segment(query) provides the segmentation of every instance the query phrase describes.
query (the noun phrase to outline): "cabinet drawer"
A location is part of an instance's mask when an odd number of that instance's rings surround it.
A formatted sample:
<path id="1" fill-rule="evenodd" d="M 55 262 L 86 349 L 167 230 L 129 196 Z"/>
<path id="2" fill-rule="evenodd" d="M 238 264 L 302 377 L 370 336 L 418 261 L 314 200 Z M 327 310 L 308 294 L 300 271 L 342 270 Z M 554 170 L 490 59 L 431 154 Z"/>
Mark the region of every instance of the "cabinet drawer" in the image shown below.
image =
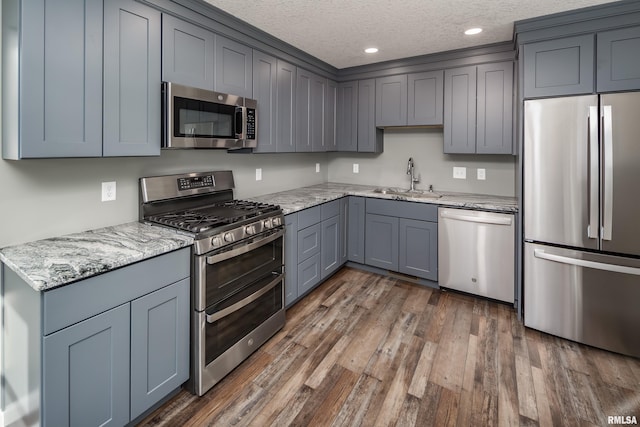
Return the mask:
<path id="1" fill-rule="evenodd" d="M 298 240 L 297 244 L 298 252 L 298 264 L 311 256 L 320 253 L 321 225 L 318 223 L 298 232 Z"/>
<path id="2" fill-rule="evenodd" d="M 190 276 L 190 248 L 183 249 L 149 259 L 100 275 L 72 284 L 43 292 L 43 334 L 46 335 L 154 291 L 165 286 Z"/>
<path id="3" fill-rule="evenodd" d="M 392 200 L 388 200 L 372 198 L 366 199 L 366 213 L 412 219 L 427 221 L 437 222 L 437 206 L 431 204 Z"/>
<path id="4" fill-rule="evenodd" d="M 301 296 L 308 291 L 312 289 L 315 285 L 319 283 L 321 279 L 321 257 L 319 253 L 298 264 L 298 296 Z"/>
<path id="5" fill-rule="evenodd" d="M 321 206 L 319 205 L 298 212 L 298 229 L 301 230 L 315 224 L 319 223 L 321 219 Z"/>
<path id="6" fill-rule="evenodd" d="M 321 209 L 321 220 L 325 220 L 333 217 L 339 215 L 340 207 L 340 200 L 333 200 L 335 201 L 328 202 L 320 205 Z"/>

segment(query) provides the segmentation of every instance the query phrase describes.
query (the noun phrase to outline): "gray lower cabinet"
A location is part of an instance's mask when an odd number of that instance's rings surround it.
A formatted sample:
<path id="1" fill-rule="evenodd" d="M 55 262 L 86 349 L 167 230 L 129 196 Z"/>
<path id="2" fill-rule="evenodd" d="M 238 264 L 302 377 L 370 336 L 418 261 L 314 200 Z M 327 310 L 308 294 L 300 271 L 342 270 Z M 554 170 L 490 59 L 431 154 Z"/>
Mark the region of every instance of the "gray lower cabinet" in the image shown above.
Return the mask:
<path id="1" fill-rule="evenodd" d="M 365 264 L 365 205 L 366 197 L 350 196 L 348 199 L 348 228 L 347 226 L 348 253 L 347 257 L 349 261 Z"/>
<path id="2" fill-rule="evenodd" d="M 157 10 L 133 0 L 109 0 L 104 3 L 104 75 L 103 88 L 104 103 L 103 120 L 103 156 L 139 156 L 160 155 L 161 144 L 161 13 Z"/>
<path id="3" fill-rule="evenodd" d="M 376 78 L 376 86 L 375 90 L 376 104 L 376 126 L 405 126 L 407 122 L 407 74 Z"/>
<path id="4" fill-rule="evenodd" d="M 11 270 L 3 267 L 3 299 L 12 309 L 5 312 L 3 337 L 5 421 L 10 425 L 62 426 L 67 425 L 105 425 L 122 426 L 134 420 L 186 381 L 189 375 L 190 249 L 184 248 L 74 283 L 42 292 L 35 291 Z M 18 331 L 6 326 L 23 324 L 28 317 L 28 322 Z"/>
<path id="5" fill-rule="evenodd" d="M 352 81 L 350 82 L 342 82 L 338 84 L 337 90 L 336 111 L 337 109 L 336 126 L 337 150 L 343 152 L 358 152 L 358 138 L 357 134 L 358 126 L 358 81 Z"/>
<path id="6" fill-rule="evenodd" d="M 340 224 L 340 236 L 339 234 L 340 247 L 339 264 L 341 265 L 345 264 L 348 260 L 349 250 L 348 229 L 349 231 L 349 201 L 351 197 L 344 197 L 339 200 L 340 204 L 340 210 L 339 214 Z"/>
<path id="7" fill-rule="evenodd" d="M 437 282 L 437 207 L 430 204 L 367 198 L 366 202 L 365 229 L 365 264 Z"/>
<path id="8" fill-rule="evenodd" d="M 298 298 L 298 282 L 297 277 L 298 269 L 297 246 L 298 220 L 297 213 L 292 213 L 285 216 L 285 240 L 284 244 L 285 252 L 285 306 L 289 306 Z"/>
<path id="9" fill-rule="evenodd" d="M 448 154 L 511 154 L 513 150 L 513 62 L 492 63 L 445 70 L 444 93 L 444 152 Z"/>
<path id="10" fill-rule="evenodd" d="M 321 259 L 320 261 L 321 254 L 318 253 L 303 261 L 298 264 L 298 292 L 300 297 L 315 287 L 321 280 Z"/>
<path id="11" fill-rule="evenodd" d="M 358 81 L 358 90 L 357 94 L 358 98 L 357 107 L 357 152 L 365 152 L 378 153 L 383 151 L 383 131 L 376 127 L 376 79 L 367 79 Z"/>
<path id="12" fill-rule="evenodd" d="M 322 241 L 321 254 L 321 265 L 322 269 L 320 278 L 325 279 L 337 270 L 342 265 L 341 246 L 341 229 L 340 216 L 336 215 L 329 219 L 321 221 L 321 237 Z"/>
<path id="13" fill-rule="evenodd" d="M 214 33 L 205 29 L 167 14 L 162 14 L 162 80 L 184 85 L 209 90 L 214 90 L 214 46 L 215 37 Z"/>
<path id="14" fill-rule="evenodd" d="M 583 35 L 533 43 L 525 44 L 523 49 L 522 58 L 524 62 L 524 98 L 530 98 L 593 93 L 594 89 L 594 34 Z"/>
<path id="15" fill-rule="evenodd" d="M 598 92 L 633 90 L 640 90 L 640 26 L 627 28 L 596 33 L 597 45 L 597 65 L 596 69 L 597 87 Z"/>
<path id="16" fill-rule="evenodd" d="M 253 91 L 252 87 L 253 69 L 252 48 L 248 46 L 222 36 L 215 34 L 215 91 L 226 93 L 243 97 L 251 98 Z"/>

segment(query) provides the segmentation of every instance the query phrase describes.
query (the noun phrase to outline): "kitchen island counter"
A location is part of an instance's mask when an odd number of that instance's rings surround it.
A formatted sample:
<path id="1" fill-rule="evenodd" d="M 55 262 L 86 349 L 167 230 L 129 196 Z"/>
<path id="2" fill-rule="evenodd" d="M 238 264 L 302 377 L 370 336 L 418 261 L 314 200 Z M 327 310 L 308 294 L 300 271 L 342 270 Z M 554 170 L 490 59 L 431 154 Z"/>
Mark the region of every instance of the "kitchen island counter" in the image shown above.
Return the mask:
<path id="1" fill-rule="evenodd" d="M 91 230 L 7 247 L 0 249 L 0 260 L 36 291 L 45 291 L 140 261 L 185 247 L 190 246 L 193 242 L 193 238 L 164 227 L 146 225 L 138 222 L 132 222 L 120 225 Z"/>
<path id="2" fill-rule="evenodd" d="M 510 213 L 514 213 L 518 210 L 516 198 L 503 196 L 447 192 L 435 192 L 442 195 L 438 198 L 401 196 L 394 194 L 386 194 L 374 191 L 380 186 L 373 186 L 337 183 L 327 183 L 304 187 L 250 198 L 251 200 L 280 205 L 285 214 L 289 214 L 346 196 L 357 196 L 396 200 L 402 200 L 468 209 Z"/>

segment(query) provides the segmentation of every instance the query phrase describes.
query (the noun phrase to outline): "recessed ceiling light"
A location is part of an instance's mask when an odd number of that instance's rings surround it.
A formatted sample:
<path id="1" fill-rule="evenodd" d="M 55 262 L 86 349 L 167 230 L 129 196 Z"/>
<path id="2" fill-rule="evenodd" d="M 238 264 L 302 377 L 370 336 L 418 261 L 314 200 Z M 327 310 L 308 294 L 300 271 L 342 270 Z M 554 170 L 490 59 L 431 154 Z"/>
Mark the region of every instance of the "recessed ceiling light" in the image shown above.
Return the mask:
<path id="1" fill-rule="evenodd" d="M 482 33 L 482 28 L 472 28 L 465 31 L 464 34 L 468 35 L 472 35 L 479 34 L 481 31 Z"/>
<path id="2" fill-rule="evenodd" d="M 376 53 L 378 52 L 378 48 L 372 47 L 368 48 L 367 49 L 366 47 L 365 52 L 371 54 Z"/>

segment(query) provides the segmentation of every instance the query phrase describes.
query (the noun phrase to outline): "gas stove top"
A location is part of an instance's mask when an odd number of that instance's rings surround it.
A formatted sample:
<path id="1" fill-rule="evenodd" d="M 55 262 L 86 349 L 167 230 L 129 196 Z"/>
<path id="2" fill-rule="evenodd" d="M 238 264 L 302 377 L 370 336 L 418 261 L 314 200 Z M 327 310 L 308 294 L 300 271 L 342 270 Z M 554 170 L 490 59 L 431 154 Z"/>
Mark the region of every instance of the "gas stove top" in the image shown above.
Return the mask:
<path id="1" fill-rule="evenodd" d="M 246 240 L 248 241 L 254 236 L 277 231 L 283 227 L 284 219 L 280 206 L 258 202 L 232 199 L 234 183 L 231 171 L 215 171 L 140 178 L 140 221 L 172 228 L 184 233 L 188 233 L 194 236 L 195 254 L 201 254 Z"/>

